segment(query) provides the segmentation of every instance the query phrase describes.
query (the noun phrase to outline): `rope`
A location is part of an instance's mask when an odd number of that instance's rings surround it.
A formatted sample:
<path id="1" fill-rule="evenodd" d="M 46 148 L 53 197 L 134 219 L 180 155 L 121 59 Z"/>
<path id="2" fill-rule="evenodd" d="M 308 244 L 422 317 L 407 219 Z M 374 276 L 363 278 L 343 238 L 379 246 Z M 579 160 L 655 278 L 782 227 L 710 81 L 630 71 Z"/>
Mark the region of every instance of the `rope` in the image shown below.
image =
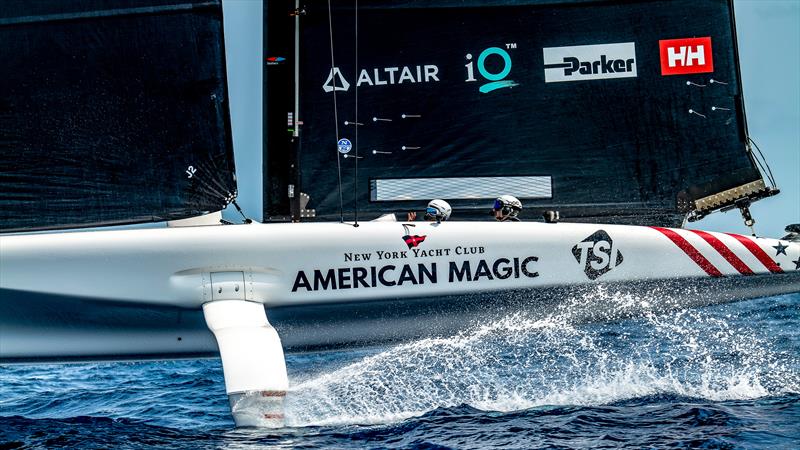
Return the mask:
<path id="1" fill-rule="evenodd" d="M 748 140 L 754 145 L 758 152 L 766 167 L 766 173 L 771 184 L 773 188 L 776 187 L 776 184 L 770 167 L 767 161 L 762 152 L 757 144 L 753 139 L 748 136 Z M 761 166 L 761 163 L 758 164 Z M 763 171 L 763 165 L 762 168 Z"/>
<path id="2" fill-rule="evenodd" d="M 331 0 L 328 0 L 327 4 L 328 8 L 329 30 L 330 53 L 331 57 L 331 79 L 333 87 L 334 115 L 335 129 L 337 145 L 339 140 L 340 140 L 338 122 L 338 111 L 336 89 L 335 65 L 334 56 L 333 34 L 332 23 Z M 344 222 L 343 215 L 343 200 L 342 189 L 341 166 L 341 155 L 337 148 L 337 161 L 338 183 L 340 206 L 340 222 Z"/>
<path id="3" fill-rule="evenodd" d="M 358 162 L 359 158 L 358 153 L 358 131 L 359 125 L 355 125 L 355 135 L 354 139 L 355 155 L 354 193 L 354 213 L 355 217 L 354 226 L 358 228 Z M 355 0 L 355 69 L 356 75 L 354 79 L 358 80 L 358 41 L 358 0 Z M 358 123 L 358 83 L 356 81 L 354 90 L 355 94 L 355 122 Z"/>

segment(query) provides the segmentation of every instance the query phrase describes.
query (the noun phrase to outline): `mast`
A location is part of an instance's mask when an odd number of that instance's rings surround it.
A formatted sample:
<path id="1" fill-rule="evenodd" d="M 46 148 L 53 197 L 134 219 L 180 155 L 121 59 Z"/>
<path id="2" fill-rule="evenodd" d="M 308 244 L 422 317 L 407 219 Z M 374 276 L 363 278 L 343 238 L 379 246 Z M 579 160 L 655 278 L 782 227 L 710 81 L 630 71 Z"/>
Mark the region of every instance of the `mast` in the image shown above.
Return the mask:
<path id="1" fill-rule="evenodd" d="M 264 1 L 263 13 L 264 33 L 263 108 L 263 216 L 265 222 L 284 222 L 299 219 L 300 180 L 296 169 L 299 150 L 299 85 L 298 81 L 299 65 L 295 47 L 299 48 L 299 13 L 296 0 Z"/>
<path id="2" fill-rule="evenodd" d="M 293 222 L 299 222 L 302 218 L 300 201 L 301 197 L 299 189 L 300 185 L 299 175 L 300 135 L 300 49 L 300 17 L 306 12 L 300 8 L 300 0 L 295 0 L 293 15 L 294 21 L 294 65 L 293 78 L 294 94 L 293 115 L 295 122 L 292 133 L 292 160 L 293 162 L 291 171 L 293 183 L 289 188 L 290 205 L 291 217 Z"/>

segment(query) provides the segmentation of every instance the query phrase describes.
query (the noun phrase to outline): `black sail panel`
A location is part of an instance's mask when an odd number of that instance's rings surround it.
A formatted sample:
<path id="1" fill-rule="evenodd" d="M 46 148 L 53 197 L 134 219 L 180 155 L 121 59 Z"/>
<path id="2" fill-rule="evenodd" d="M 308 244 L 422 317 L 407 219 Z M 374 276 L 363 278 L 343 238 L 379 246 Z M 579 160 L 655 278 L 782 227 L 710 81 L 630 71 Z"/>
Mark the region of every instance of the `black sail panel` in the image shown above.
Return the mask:
<path id="1" fill-rule="evenodd" d="M 0 12 L 0 74 L 5 90 L 0 102 L 0 228 L 4 231 L 47 229 L 172 220 L 220 210 L 236 195 L 236 187 L 227 93 L 220 0 L 206 1 L 145 0 L 23 1 L 5 1 Z"/>
<path id="2" fill-rule="evenodd" d="M 289 14 L 290 8 L 287 2 L 279 1 L 268 1 L 263 4 L 263 47 L 265 55 L 262 62 L 263 67 L 263 216 L 265 221 L 284 221 L 290 219 L 290 187 L 296 184 L 296 165 L 293 142 L 296 123 L 294 116 L 294 92 L 293 88 L 294 73 L 293 54 L 294 44 L 293 33 L 294 21 Z"/>
<path id="3" fill-rule="evenodd" d="M 358 12 L 352 2 L 334 0 L 330 32 L 326 2 L 312 2 L 301 17 L 300 58 L 301 139 L 298 190 L 311 197 L 306 208 L 319 220 L 339 219 L 339 164 L 345 220 L 351 220 L 356 206 L 364 219 L 386 212 L 421 209 L 429 198 L 444 198 L 454 206 L 453 219 L 483 218 L 494 197 L 507 193 L 522 198 L 528 218 L 554 208 L 567 220 L 679 225 L 688 212 L 730 205 L 738 196 L 765 191 L 764 183 L 748 150 L 731 3 L 723 0 L 515 2 L 468 2 L 360 1 Z M 351 148 L 345 157 L 337 152 L 337 140 L 348 139 Z M 331 35 L 335 68 L 331 69 Z"/>

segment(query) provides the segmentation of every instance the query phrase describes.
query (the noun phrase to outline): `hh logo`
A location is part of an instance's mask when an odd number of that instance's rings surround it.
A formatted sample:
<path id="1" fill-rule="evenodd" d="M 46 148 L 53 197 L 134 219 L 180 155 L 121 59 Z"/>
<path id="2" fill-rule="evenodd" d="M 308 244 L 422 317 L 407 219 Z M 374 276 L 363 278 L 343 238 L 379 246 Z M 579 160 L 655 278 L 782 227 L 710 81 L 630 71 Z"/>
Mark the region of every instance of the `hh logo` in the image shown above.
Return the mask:
<path id="1" fill-rule="evenodd" d="M 584 267 L 585 273 L 590 280 L 594 280 L 611 270 L 623 262 L 623 255 L 614 247 L 612 238 L 603 230 L 599 230 L 594 233 L 573 247 L 572 252 L 578 263 Z"/>
<path id="2" fill-rule="evenodd" d="M 663 40 L 659 40 L 660 59 L 662 76 L 714 72 L 711 39 L 710 37 L 702 37 L 700 38 L 694 38 Z"/>

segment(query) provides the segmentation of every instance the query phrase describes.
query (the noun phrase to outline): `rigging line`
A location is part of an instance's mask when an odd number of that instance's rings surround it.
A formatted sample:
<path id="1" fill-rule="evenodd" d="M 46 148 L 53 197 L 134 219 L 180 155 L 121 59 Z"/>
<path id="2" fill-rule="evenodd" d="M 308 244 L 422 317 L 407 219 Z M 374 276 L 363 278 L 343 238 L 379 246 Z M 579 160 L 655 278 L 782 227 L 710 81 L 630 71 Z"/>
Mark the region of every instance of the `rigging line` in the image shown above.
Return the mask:
<path id="1" fill-rule="evenodd" d="M 244 218 L 243 223 L 249 224 L 253 221 L 247 217 L 237 203 L 235 199 L 231 201 L 231 202 L 235 208 L 241 215 Z"/>
<path id="2" fill-rule="evenodd" d="M 768 175 L 768 178 L 771 183 L 773 187 L 777 187 L 775 180 L 770 167 L 760 148 L 754 140 L 748 136 L 748 140 L 755 146 L 757 150 L 761 160 L 766 168 L 766 171 Z"/>
<path id="3" fill-rule="evenodd" d="M 768 171 L 765 166 L 766 162 L 763 157 L 763 155 L 756 145 L 758 153 L 757 153 L 752 150 L 752 146 L 748 146 L 749 151 L 753 158 L 762 177 L 766 176 L 767 180 L 770 182 L 773 187 L 775 186 L 774 181 L 771 176 L 771 171 Z M 748 135 L 748 144 L 756 144 Z"/>
<path id="4" fill-rule="evenodd" d="M 329 35 L 331 62 L 331 78 L 333 90 L 332 89 L 334 105 L 334 116 L 335 130 L 337 145 L 340 138 L 338 124 L 338 112 L 336 91 L 337 91 L 335 71 L 334 51 L 333 38 L 332 23 L 331 0 L 328 0 L 327 4 L 328 8 Z M 341 167 L 341 154 L 337 149 L 337 162 L 338 186 L 340 205 L 340 222 L 344 222 L 343 213 L 343 199 L 342 190 Z"/>
<path id="5" fill-rule="evenodd" d="M 354 145 L 355 149 L 354 190 L 354 227 L 358 227 L 358 162 L 359 158 L 358 153 L 358 125 L 356 125 L 355 128 Z M 355 0 L 355 69 L 356 75 L 355 79 L 358 80 L 358 45 L 359 41 L 358 36 L 358 0 Z M 358 85 L 357 81 L 354 88 L 355 100 L 355 123 L 358 124 Z"/>
<path id="6" fill-rule="evenodd" d="M 774 183 L 769 173 L 765 167 L 763 162 L 761 160 L 757 155 L 753 154 L 753 158 L 755 161 L 758 167 L 759 172 L 762 177 L 762 180 L 766 173 L 766 176 L 767 180 L 771 183 L 772 187 L 774 187 Z"/>
<path id="7" fill-rule="evenodd" d="M 768 179 L 775 188 L 777 186 L 773 175 L 770 167 L 760 148 L 757 144 L 752 138 L 748 136 L 748 140 L 755 146 L 758 152 L 766 167 L 768 175 Z"/>
<path id="8" fill-rule="evenodd" d="M 758 167 L 759 173 L 762 177 L 763 180 L 763 177 L 766 172 L 766 170 L 759 158 L 755 155 L 753 155 L 753 159 L 756 163 Z M 767 174 L 767 180 L 771 183 L 772 181 Z"/>

